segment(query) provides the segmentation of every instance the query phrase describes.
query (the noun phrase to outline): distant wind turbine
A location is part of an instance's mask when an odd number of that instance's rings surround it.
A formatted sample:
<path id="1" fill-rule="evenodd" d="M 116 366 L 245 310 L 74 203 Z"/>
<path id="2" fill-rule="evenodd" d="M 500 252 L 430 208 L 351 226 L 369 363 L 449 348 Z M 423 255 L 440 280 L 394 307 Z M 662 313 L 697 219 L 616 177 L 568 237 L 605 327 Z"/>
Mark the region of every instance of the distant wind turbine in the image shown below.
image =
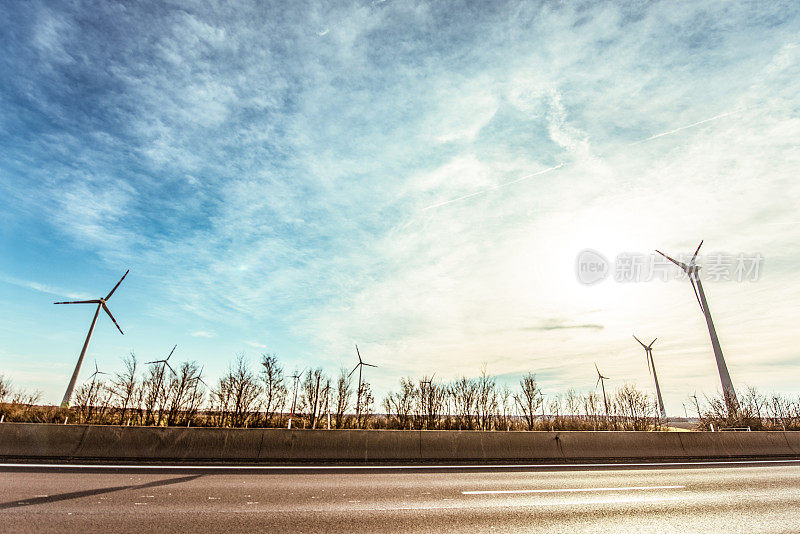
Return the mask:
<path id="1" fill-rule="evenodd" d="M 99 312 L 101 308 L 106 312 L 120 332 L 123 336 L 124 333 L 112 315 L 106 303 L 117 289 L 129 272 L 128 270 L 105 298 L 82 301 L 76 301 L 56 302 L 53 304 L 98 304 L 75 368 L 60 406 L 68 408 L 72 395 L 88 345 L 98 318 Z"/>
<path id="2" fill-rule="evenodd" d="M 425 419 L 429 418 L 431 410 L 433 392 L 432 383 L 436 373 L 434 372 L 430 379 L 420 379 L 420 393 L 422 400 L 422 408 L 424 413 Z M 426 429 L 432 421 L 425 421 Z M 422 386 L 427 384 L 427 397 L 425 389 Z"/>
<path id="3" fill-rule="evenodd" d="M 97 364 L 96 360 L 94 361 L 95 365 L 95 372 L 90 375 L 89 379 L 92 379 L 94 383 L 94 381 L 95 377 L 100 374 L 107 375 L 109 374 L 105 372 L 100 372 Z"/>
<path id="4" fill-rule="evenodd" d="M 646 345 L 633 334 L 634 339 L 645 349 L 648 367 L 654 378 L 655 385 L 660 413 L 662 418 L 666 419 L 666 415 L 658 380 L 653 358 L 652 355 L 652 347 L 657 339 L 656 337 L 649 345 Z"/>
<path id="5" fill-rule="evenodd" d="M 604 386 L 604 380 L 609 379 L 608 377 L 602 375 L 599 370 L 595 362 L 595 366 L 598 377 L 595 388 L 596 388 L 598 384 L 601 385 L 606 416 L 607 418 L 609 414 L 608 402 Z"/>
<path id="6" fill-rule="evenodd" d="M 208 385 L 202 378 L 204 367 L 202 367 L 198 373 L 198 374 L 188 379 L 188 381 L 193 381 L 196 387 L 197 382 L 203 383 L 208 389 Z"/>
<path id="7" fill-rule="evenodd" d="M 657 252 L 678 266 L 688 275 L 697 299 L 706 321 L 722 385 L 724 398 L 729 412 L 736 412 L 738 409 L 738 402 L 735 390 L 730 377 L 722 352 L 721 347 L 714 326 L 700 279 L 699 274 L 700 267 L 695 263 L 698 252 L 703 243 L 702 239 L 688 265 L 678 261 L 657 250 Z"/>
<path id="8" fill-rule="evenodd" d="M 156 389 L 156 392 L 160 392 L 163 380 L 165 365 L 171 371 L 173 375 L 177 376 L 177 374 L 173 368 L 169 365 L 168 361 L 173 354 L 177 347 L 177 345 L 174 345 L 168 356 L 165 359 L 146 362 L 145 361 L 145 365 L 154 364 L 161 364 L 161 370 L 158 376 L 158 381 Z"/>
<path id="9" fill-rule="evenodd" d="M 356 406 L 356 418 L 358 419 L 360 415 L 360 407 L 361 409 L 360 400 L 361 395 L 362 375 L 362 367 L 365 366 L 373 367 L 377 367 L 376 365 L 365 363 L 361 357 L 356 343 L 355 347 L 359 361 L 353 369 L 348 375 L 348 378 L 354 373 L 357 368 L 359 372 L 358 379 L 357 401 Z"/>
<path id="10" fill-rule="evenodd" d="M 294 416 L 294 411 L 296 406 L 297 392 L 299 380 L 302 375 L 303 371 L 300 371 L 291 376 L 295 384 L 294 387 L 294 391 L 292 404 L 287 429 L 291 429 L 293 414 Z"/>

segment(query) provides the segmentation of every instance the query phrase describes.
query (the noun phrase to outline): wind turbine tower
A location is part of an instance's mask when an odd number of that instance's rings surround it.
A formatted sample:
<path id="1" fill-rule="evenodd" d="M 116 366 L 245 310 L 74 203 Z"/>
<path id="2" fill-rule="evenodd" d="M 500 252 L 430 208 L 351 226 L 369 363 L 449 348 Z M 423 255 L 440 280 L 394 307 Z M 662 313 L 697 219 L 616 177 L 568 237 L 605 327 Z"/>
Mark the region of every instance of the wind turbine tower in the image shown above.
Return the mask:
<path id="1" fill-rule="evenodd" d="M 362 376 L 362 367 L 365 366 L 373 367 L 377 367 L 376 365 L 365 363 L 361 357 L 356 343 L 355 347 L 357 352 L 358 359 L 359 361 L 353 369 L 348 375 L 348 378 L 354 373 L 357 368 L 359 372 L 358 379 L 357 401 L 356 406 L 356 417 L 358 421 L 360 414 L 360 410 L 361 406 L 360 401 L 361 396 Z"/>
<path id="2" fill-rule="evenodd" d="M 299 380 L 303 372 L 304 371 L 300 371 L 295 373 L 296 374 L 290 376 L 294 382 L 294 387 L 293 400 L 290 413 L 287 429 L 291 429 L 294 412 L 296 406 L 297 392 Z"/>
<path id="3" fill-rule="evenodd" d="M 107 306 L 107 302 L 120 285 L 129 272 L 127 269 L 123 276 L 105 298 L 82 301 L 74 301 L 56 302 L 53 304 L 96 304 L 97 306 L 87 335 L 76 365 L 61 404 L 62 407 L 68 407 L 71 400 L 72 395 L 89 342 L 99 315 L 101 308 L 106 312 L 120 332 L 123 336 L 124 334 Z"/>
<path id="4" fill-rule="evenodd" d="M 657 338 L 656 338 L 647 346 L 634 335 L 634 339 L 645 349 L 648 368 L 652 374 L 654 379 L 657 396 L 658 404 L 661 416 L 661 418 L 666 419 L 666 413 L 662 398 L 656 371 L 652 354 L 652 347 Z"/>
<path id="5" fill-rule="evenodd" d="M 609 379 L 609 378 L 602 375 L 599 370 L 595 362 L 596 372 L 597 370 L 598 379 L 595 388 L 598 384 L 601 385 L 605 410 L 606 414 L 607 418 L 609 414 L 608 402 L 604 386 L 604 380 Z"/>
<path id="6" fill-rule="evenodd" d="M 709 332 L 714 353 L 720 377 L 725 400 L 729 413 L 735 413 L 738 409 L 738 402 L 735 390 L 730 377 L 712 319 L 699 275 L 700 268 L 696 263 L 696 257 L 703 242 L 702 239 L 688 265 L 678 261 L 657 250 L 656 251 L 682 269 L 688 276 L 693 288 L 698 302 L 705 318 Z"/>

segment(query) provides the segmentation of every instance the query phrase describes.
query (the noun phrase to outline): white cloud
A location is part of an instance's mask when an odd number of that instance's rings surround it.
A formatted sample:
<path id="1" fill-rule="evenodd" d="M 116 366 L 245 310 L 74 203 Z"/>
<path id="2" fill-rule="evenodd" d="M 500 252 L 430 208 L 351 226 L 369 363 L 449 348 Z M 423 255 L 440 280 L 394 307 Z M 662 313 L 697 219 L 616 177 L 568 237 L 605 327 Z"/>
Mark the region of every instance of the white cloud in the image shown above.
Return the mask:
<path id="1" fill-rule="evenodd" d="M 216 337 L 216 334 L 213 332 L 202 330 L 193 331 L 190 335 L 193 337 L 206 338 L 210 339 Z"/>

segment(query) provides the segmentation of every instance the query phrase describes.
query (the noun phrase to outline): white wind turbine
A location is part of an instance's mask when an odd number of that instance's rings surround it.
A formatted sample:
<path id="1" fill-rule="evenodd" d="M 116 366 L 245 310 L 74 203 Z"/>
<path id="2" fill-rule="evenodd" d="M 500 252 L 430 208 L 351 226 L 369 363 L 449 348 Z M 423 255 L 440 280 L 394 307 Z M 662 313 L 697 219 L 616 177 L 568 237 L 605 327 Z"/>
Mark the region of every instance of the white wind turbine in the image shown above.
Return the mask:
<path id="1" fill-rule="evenodd" d="M 360 404 L 362 380 L 362 367 L 365 366 L 374 367 L 378 367 L 375 365 L 363 362 L 356 343 L 355 347 L 359 361 L 353 369 L 348 375 L 348 379 L 358 368 L 359 373 L 358 380 L 357 400 L 356 407 L 356 417 L 358 421 L 360 414 L 360 410 L 361 406 Z"/>
<path id="2" fill-rule="evenodd" d="M 610 378 L 605 376 L 603 376 L 600 372 L 595 362 L 596 372 L 597 370 L 598 379 L 595 388 L 596 388 L 598 384 L 601 385 L 606 415 L 607 418 L 609 414 L 608 402 L 604 386 L 604 381 Z"/>
<path id="3" fill-rule="evenodd" d="M 730 377 L 722 352 L 716 331 L 714 326 L 700 279 L 699 272 L 700 267 L 696 263 L 696 257 L 703 242 L 702 239 L 688 265 L 678 261 L 657 250 L 656 251 L 682 269 L 688 276 L 693 288 L 698 302 L 705 318 L 708 328 L 722 386 L 724 398 L 730 414 L 731 413 L 738 411 L 738 402 L 735 390 Z"/>
<path id="4" fill-rule="evenodd" d="M 654 379 L 660 413 L 662 418 L 666 420 L 666 413 L 662 398 L 659 384 L 652 354 L 652 347 L 657 338 L 654 338 L 652 342 L 648 345 L 646 345 L 633 334 L 634 339 L 645 349 L 648 368 L 652 374 Z"/>
<path id="5" fill-rule="evenodd" d="M 98 304 L 75 368 L 60 406 L 68 408 L 72 395 L 88 345 L 98 318 L 99 312 L 102 308 L 111 319 L 122 335 L 125 335 L 114 318 L 106 304 L 116 290 L 129 272 L 127 269 L 123 276 L 105 298 L 82 301 L 76 301 L 56 302 L 53 304 Z"/>

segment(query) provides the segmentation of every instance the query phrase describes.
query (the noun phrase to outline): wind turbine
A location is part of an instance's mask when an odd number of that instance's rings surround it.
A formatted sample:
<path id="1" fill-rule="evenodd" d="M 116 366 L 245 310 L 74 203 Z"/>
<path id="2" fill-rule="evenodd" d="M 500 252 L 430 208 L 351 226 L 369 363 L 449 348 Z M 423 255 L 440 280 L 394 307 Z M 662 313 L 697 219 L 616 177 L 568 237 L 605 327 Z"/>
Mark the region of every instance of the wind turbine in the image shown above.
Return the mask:
<path id="1" fill-rule="evenodd" d="M 358 368 L 359 374 L 358 387 L 357 394 L 356 415 L 357 421 L 359 417 L 361 405 L 360 404 L 361 391 L 362 379 L 362 367 L 365 366 L 373 367 L 377 367 L 376 365 L 365 363 L 361 357 L 356 343 L 355 347 L 359 361 L 353 369 L 348 375 L 348 379 Z"/>
<path id="2" fill-rule="evenodd" d="M 159 378 L 156 390 L 158 393 L 161 389 L 161 386 L 163 381 L 164 371 L 164 366 L 168 367 L 171 372 L 176 376 L 178 375 L 173 368 L 169 365 L 168 361 L 173 354 L 177 347 L 175 344 L 168 356 L 164 359 L 147 362 L 145 362 L 145 365 L 154 364 L 162 364 L 161 370 L 159 374 Z"/>
<path id="3" fill-rule="evenodd" d="M 602 375 L 599 370 L 595 362 L 595 365 L 598 377 L 595 388 L 600 384 L 602 389 L 604 404 L 606 415 L 607 418 L 609 410 L 608 407 L 608 403 L 604 386 L 604 380 L 609 379 L 609 378 Z"/>
<path id="4" fill-rule="evenodd" d="M 293 400 L 289 419 L 287 429 L 291 429 L 292 421 L 293 416 L 296 405 L 297 391 L 299 379 L 304 371 L 299 371 L 289 377 L 293 379 L 295 384 L 294 389 Z"/>
<path id="5" fill-rule="evenodd" d="M 331 426 L 331 421 L 329 405 L 329 398 L 331 387 L 329 379 L 324 388 L 323 387 L 322 394 L 324 395 L 325 403 L 325 409 L 327 417 L 327 429 L 330 430 Z"/>
<path id="6" fill-rule="evenodd" d="M 432 419 L 432 397 L 433 393 L 432 382 L 436 373 L 434 372 L 428 380 L 420 379 L 420 393 L 422 400 L 423 417 L 426 419 Z M 429 420 L 425 422 L 427 428 L 433 421 Z M 427 384 L 427 398 L 425 389 L 421 386 Z"/>
<path id="7" fill-rule="evenodd" d="M 696 257 L 703 243 L 702 239 L 688 265 L 678 261 L 657 250 L 657 252 L 678 266 L 688 275 L 697 299 L 706 321 L 722 385 L 723 393 L 729 412 L 736 412 L 738 408 L 738 402 L 735 390 L 730 377 L 722 352 L 721 347 L 714 326 L 699 276 L 699 271 L 700 267 L 695 263 Z"/>
<path id="8" fill-rule="evenodd" d="M 202 375 L 204 370 L 204 367 L 202 367 L 197 375 L 188 379 L 188 381 L 193 381 L 196 387 L 196 385 L 198 381 L 202 383 L 208 388 L 209 388 L 208 384 L 202 379 Z"/>
<path id="9" fill-rule="evenodd" d="M 99 312 L 101 308 L 106 312 L 120 332 L 123 336 L 124 333 L 114 318 L 106 304 L 116 290 L 129 272 L 128 270 L 105 298 L 81 301 L 74 301 L 56 302 L 53 304 L 98 304 L 79 357 L 61 404 L 62 407 L 68 407 L 71 400 L 72 395 L 89 342 L 98 318 Z"/>
<path id="10" fill-rule="evenodd" d="M 633 334 L 634 339 L 645 349 L 648 367 L 654 378 L 657 397 L 661 418 L 666 419 L 666 414 L 658 381 L 652 353 L 652 347 L 657 338 L 656 338 L 648 345 L 646 345 Z"/>
<path id="11" fill-rule="evenodd" d="M 99 374 L 108 375 L 108 373 L 104 372 L 100 372 L 97 364 L 96 360 L 94 361 L 95 365 L 95 372 L 91 374 L 89 378 L 94 382 L 95 377 Z"/>

